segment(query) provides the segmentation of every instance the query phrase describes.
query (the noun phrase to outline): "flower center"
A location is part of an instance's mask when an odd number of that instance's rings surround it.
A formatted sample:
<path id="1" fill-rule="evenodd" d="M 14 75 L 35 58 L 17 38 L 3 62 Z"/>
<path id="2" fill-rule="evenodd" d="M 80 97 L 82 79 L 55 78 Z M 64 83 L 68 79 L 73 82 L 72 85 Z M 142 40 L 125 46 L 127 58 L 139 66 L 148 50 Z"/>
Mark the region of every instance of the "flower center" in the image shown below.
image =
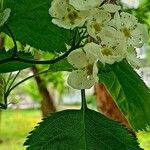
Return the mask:
<path id="1" fill-rule="evenodd" d="M 94 22 L 93 25 L 92 25 L 96 33 L 97 31 L 97 33 L 100 32 L 102 29 L 101 24 L 96 22 Z"/>
<path id="2" fill-rule="evenodd" d="M 107 56 L 112 55 L 114 55 L 112 53 L 112 49 L 108 47 L 104 46 L 102 49 L 102 51 L 101 51 L 103 55 Z"/>
<path id="3" fill-rule="evenodd" d="M 79 19 L 78 13 L 76 11 L 72 11 L 68 13 L 70 14 L 67 15 L 67 17 L 70 21 L 71 24 L 75 24 L 75 21 L 78 17 Z"/>
<path id="4" fill-rule="evenodd" d="M 92 75 L 93 73 L 93 66 L 94 65 L 90 64 L 85 67 L 87 75 Z"/>
<path id="5" fill-rule="evenodd" d="M 124 27 L 121 31 L 124 33 L 125 37 L 129 38 L 130 36 L 131 38 L 131 34 L 129 29 L 125 28 Z"/>

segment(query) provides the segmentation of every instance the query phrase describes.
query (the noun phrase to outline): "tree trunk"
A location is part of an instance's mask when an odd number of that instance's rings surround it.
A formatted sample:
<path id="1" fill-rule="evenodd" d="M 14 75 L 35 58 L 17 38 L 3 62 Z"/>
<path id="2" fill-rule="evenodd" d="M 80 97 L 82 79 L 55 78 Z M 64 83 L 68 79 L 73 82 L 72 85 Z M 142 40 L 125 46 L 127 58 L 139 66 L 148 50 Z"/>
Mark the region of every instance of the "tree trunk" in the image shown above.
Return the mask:
<path id="1" fill-rule="evenodd" d="M 117 106 L 110 95 L 107 91 L 105 87 L 103 86 L 105 85 L 100 84 L 96 84 L 95 87 L 95 91 L 97 102 L 97 106 L 99 111 L 109 118 L 119 122 L 126 126 L 128 128 L 130 128 L 130 126 L 127 120 Z"/>
<path id="2" fill-rule="evenodd" d="M 56 108 L 53 101 L 52 97 L 49 92 L 46 86 L 40 76 L 35 76 L 35 78 L 38 88 L 39 92 L 41 95 L 42 96 L 41 107 L 43 117 L 49 116 L 47 115 L 50 113 L 52 113 L 56 111 Z M 36 66 L 34 66 L 33 68 L 32 66 L 32 71 L 34 74 L 38 74 L 38 70 Z"/>

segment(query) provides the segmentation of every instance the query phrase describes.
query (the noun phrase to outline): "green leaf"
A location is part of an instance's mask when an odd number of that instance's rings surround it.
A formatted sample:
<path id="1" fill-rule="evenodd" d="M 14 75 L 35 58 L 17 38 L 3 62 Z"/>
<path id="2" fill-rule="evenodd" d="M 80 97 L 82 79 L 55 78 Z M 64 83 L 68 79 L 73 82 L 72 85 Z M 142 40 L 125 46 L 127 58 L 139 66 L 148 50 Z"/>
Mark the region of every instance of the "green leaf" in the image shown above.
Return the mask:
<path id="1" fill-rule="evenodd" d="M 15 61 L 11 61 L 4 63 L 0 64 L 0 73 L 4 73 L 16 71 L 25 69 L 26 68 L 32 67 L 34 65 L 32 64 L 26 63 Z M 0 50 L 0 61 L 4 60 L 5 59 L 10 58 L 12 55 L 13 51 L 9 51 L 7 52 L 4 50 Z M 21 58 L 25 58 L 27 59 L 32 58 L 32 55 L 29 53 L 18 52 L 17 55 Z"/>
<path id="2" fill-rule="evenodd" d="M 99 74 L 99 78 L 101 83 L 103 83 L 114 100 L 125 116 L 128 120 L 130 124 L 133 128 L 135 130 L 140 130 L 145 129 L 146 131 L 146 127 L 150 125 L 150 91 L 146 86 L 139 76 L 127 62 L 123 61 L 122 62 L 111 65 L 109 70 L 104 72 L 102 70 Z"/>
<path id="3" fill-rule="evenodd" d="M 69 72 L 73 70 L 74 69 L 72 65 L 68 63 L 67 59 L 66 58 L 56 63 L 49 66 L 49 70 L 54 72 L 61 71 L 69 71 Z"/>
<path id="4" fill-rule="evenodd" d="M 82 109 L 80 110 L 67 110 L 52 114 L 52 115 L 47 118 L 42 122 L 41 122 L 39 126 L 35 128 L 35 130 L 30 133 L 32 135 L 29 135 L 27 140 L 24 145 L 28 146 L 26 150 L 98 150 L 96 149 L 103 150 L 139 150 L 138 144 L 137 143 L 135 139 L 129 134 L 125 128 L 118 123 L 108 119 L 99 113 L 92 110 L 86 109 Z"/>
<path id="5" fill-rule="evenodd" d="M 69 43 L 68 42 L 70 38 L 70 31 L 58 27 L 51 22 L 52 19 L 48 11 L 50 7 L 51 3 L 52 0 L 5 0 L 5 8 L 11 8 L 11 13 L 7 23 L 10 28 L 14 34 L 15 38 L 22 43 L 26 43 L 35 48 L 38 49 L 51 52 L 51 53 L 58 52 L 62 52 L 66 50 L 65 43 Z"/>

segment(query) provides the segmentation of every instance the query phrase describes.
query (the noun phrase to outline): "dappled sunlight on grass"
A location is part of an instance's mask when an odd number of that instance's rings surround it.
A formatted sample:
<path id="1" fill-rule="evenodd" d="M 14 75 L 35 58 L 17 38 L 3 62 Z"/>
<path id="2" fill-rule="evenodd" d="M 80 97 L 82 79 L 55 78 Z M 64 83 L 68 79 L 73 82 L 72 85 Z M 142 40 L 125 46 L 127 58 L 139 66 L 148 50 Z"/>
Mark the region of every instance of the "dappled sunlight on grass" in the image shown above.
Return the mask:
<path id="1" fill-rule="evenodd" d="M 23 144 L 27 135 L 28 135 L 28 132 L 32 130 L 35 125 L 41 120 L 41 117 L 40 110 L 7 110 L 2 112 L 2 120 L 0 132 L 0 141 L 1 139 L 0 150 L 6 149 L 4 150 L 23 150 L 26 148 L 23 148 Z"/>

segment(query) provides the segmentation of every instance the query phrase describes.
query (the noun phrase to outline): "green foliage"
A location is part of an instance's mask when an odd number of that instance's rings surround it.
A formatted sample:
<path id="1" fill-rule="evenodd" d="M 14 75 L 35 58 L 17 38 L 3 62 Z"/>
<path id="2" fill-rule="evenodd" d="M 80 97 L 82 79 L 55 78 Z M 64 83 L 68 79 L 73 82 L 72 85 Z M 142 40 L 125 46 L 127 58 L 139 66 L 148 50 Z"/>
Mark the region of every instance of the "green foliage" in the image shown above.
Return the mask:
<path id="1" fill-rule="evenodd" d="M 127 131 L 122 126 L 117 123 L 113 121 L 108 119 L 102 115 L 101 114 L 89 109 L 83 109 L 79 110 L 68 110 L 52 114 L 52 116 L 47 117 L 39 126 L 35 128 L 35 130 L 31 132 L 31 135 L 30 135 L 25 143 L 28 147 L 27 146 L 27 150 L 59 150 L 57 149 L 66 150 L 88 150 L 86 149 L 92 150 L 97 149 L 106 150 L 139 150 L 138 144 L 137 143 L 135 139 L 129 135 Z"/>
<path id="2" fill-rule="evenodd" d="M 0 64 L 0 73 L 4 73 L 11 72 L 24 69 L 30 67 L 34 65 L 26 63 L 15 61 L 11 61 L 9 62 L 8 62 Z M 0 61 L 4 61 L 3 60 L 11 57 L 13 53 L 13 51 L 9 51 L 7 52 L 4 50 L 0 50 Z M 21 58 L 32 58 L 32 55 L 29 53 L 18 52 L 17 55 Z"/>
<path id="3" fill-rule="evenodd" d="M 11 29 L 17 41 L 20 41 L 21 43 L 28 44 L 33 47 L 46 51 L 53 52 L 61 52 L 65 50 L 66 49 L 65 44 L 69 42 L 70 36 L 70 31 L 60 28 L 56 26 L 51 22 L 51 18 L 48 11 L 50 7 L 51 1 L 52 0 L 5 0 L 4 3 L 5 8 L 11 8 L 11 12 L 10 17 L 7 23 L 8 25 Z M 5 31 L 7 33 L 8 33 L 6 29 Z"/>
<path id="4" fill-rule="evenodd" d="M 84 37 L 86 33 L 80 32 L 79 28 L 74 30 L 74 38 L 71 31 L 55 26 L 51 21 L 52 19 L 48 12 L 52 0 L 4 0 L 4 8 L 10 8 L 11 12 L 10 17 L 5 25 L 0 30 L 11 36 L 13 40 L 13 45 L 12 41 L 8 40 L 8 50 L 12 45 L 16 47 L 11 51 L 0 50 L 0 73 L 12 72 L 17 70 L 21 70 L 33 66 L 29 64 L 51 64 L 48 69 L 52 72 L 63 71 L 71 71 L 75 69 L 68 63 L 66 58 L 71 51 L 81 46 Z M 28 150 L 42 150 L 40 149 L 55 150 L 59 149 L 64 150 L 77 150 L 75 149 L 83 150 L 87 149 L 116 150 L 138 150 L 139 148 L 136 140 L 128 134 L 127 130 L 117 123 L 92 110 L 85 107 L 80 110 L 67 110 L 53 114 L 44 120 L 29 136 L 25 144 Z M 118 106 L 124 114 L 133 128 L 136 130 L 145 129 L 150 123 L 149 107 L 150 105 L 150 92 L 141 79 L 127 62 L 123 61 L 124 62 L 117 63 L 100 70 L 99 75 L 100 82 L 104 84 Z M 51 61 L 34 61 L 30 53 L 17 52 L 17 48 L 16 41 L 18 41 L 23 45 L 27 44 L 37 49 L 38 50 L 47 51 L 53 55 L 57 53 L 65 52 L 66 48 L 65 44 L 71 45 L 71 49 L 58 58 Z M 57 87 L 63 91 L 61 85 L 63 82 L 61 74 L 52 74 L 43 84 L 49 81 L 57 80 L 54 84 L 55 88 L 57 86 L 59 81 L 61 84 Z M 136 9 L 139 10 L 138 16 L 142 11 L 143 15 L 141 22 L 146 22 L 149 26 L 149 21 L 147 21 L 150 15 L 149 13 L 145 13 L 149 7 L 149 2 L 148 5 L 143 4 L 142 8 Z M 0 101 L 3 96 L 2 89 L 3 84 L 0 76 Z M 27 59 L 23 61 L 31 63 L 22 63 L 23 59 Z M 31 58 L 33 61 L 26 60 Z M 83 37 L 79 38 L 83 33 Z M 41 77 L 45 79 L 45 76 Z"/>
<path id="5" fill-rule="evenodd" d="M 56 63 L 49 66 L 49 70 L 54 72 L 61 71 L 72 71 L 74 69 L 71 64 L 68 63 L 67 59 L 64 59 Z"/>
<path id="6" fill-rule="evenodd" d="M 127 62 L 123 61 L 124 62 L 116 63 L 110 67 L 108 71 L 102 72 L 99 74 L 99 78 L 100 82 L 104 84 L 116 103 L 119 107 L 133 128 L 133 129 L 138 130 L 146 129 L 147 126 L 150 125 L 150 110 L 150 92 L 149 90 L 141 79 L 133 69 Z"/>

